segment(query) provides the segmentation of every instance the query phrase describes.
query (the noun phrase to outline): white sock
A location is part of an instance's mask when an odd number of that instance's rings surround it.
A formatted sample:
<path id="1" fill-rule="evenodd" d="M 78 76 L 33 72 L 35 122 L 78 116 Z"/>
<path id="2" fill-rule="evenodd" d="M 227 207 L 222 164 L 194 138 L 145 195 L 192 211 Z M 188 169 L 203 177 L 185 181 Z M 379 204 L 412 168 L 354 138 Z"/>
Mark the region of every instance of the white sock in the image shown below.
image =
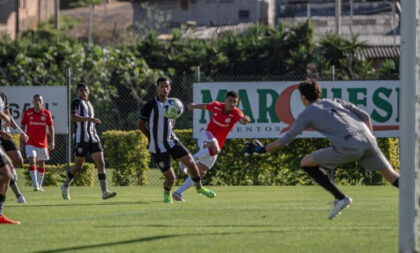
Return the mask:
<path id="1" fill-rule="evenodd" d="M 42 188 L 42 184 L 44 177 L 45 173 L 43 172 L 41 172 L 37 171 L 37 178 L 38 188 Z"/>
<path id="2" fill-rule="evenodd" d="M 184 192 L 195 184 L 190 175 L 184 182 L 175 192 L 180 194 Z"/>
<path id="3" fill-rule="evenodd" d="M 30 174 L 32 179 L 34 188 L 38 189 L 39 187 L 38 188 L 37 177 L 37 173 L 36 175 L 37 171 L 35 170 L 30 170 Z"/>

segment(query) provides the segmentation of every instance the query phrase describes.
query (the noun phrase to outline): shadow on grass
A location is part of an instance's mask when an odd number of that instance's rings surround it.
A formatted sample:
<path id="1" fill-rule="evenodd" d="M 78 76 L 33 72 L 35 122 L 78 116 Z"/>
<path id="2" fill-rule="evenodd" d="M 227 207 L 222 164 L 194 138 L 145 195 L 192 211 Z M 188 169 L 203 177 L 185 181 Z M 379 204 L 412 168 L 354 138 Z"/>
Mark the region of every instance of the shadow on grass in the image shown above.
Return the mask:
<path id="1" fill-rule="evenodd" d="M 179 237 L 192 236 L 208 236 L 221 235 L 244 234 L 254 233 L 252 232 L 221 232 L 219 233 L 204 233 L 182 234 L 175 234 L 163 235 L 153 236 L 129 240 L 113 242 L 79 246 L 62 248 L 53 249 L 49 250 L 35 251 L 35 253 L 47 253 L 71 251 L 80 250 L 85 250 L 94 249 L 102 247 L 107 247 L 128 244 L 146 242 L 158 240 L 162 239 L 166 239 Z M 258 231 L 259 234 L 264 233 L 284 233 L 288 231 Z"/>

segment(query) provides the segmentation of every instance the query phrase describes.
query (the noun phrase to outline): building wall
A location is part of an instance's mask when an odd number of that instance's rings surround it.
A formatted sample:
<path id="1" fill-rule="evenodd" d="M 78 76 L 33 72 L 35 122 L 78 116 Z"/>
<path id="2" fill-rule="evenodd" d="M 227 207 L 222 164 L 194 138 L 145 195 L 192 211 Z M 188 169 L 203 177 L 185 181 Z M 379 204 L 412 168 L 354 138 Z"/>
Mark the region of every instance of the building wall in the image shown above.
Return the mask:
<path id="1" fill-rule="evenodd" d="M 48 20 L 54 14 L 55 6 L 54 7 L 55 0 L 0 0 L 0 38 L 5 35 L 9 35 L 12 39 L 16 37 L 16 31 L 20 32 L 25 31 L 29 29 L 36 29 L 39 22 L 44 22 Z M 17 14 L 19 19 L 17 25 Z M 16 11 L 18 8 L 18 14 Z"/>
<path id="2" fill-rule="evenodd" d="M 163 10 L 171 15 L 171 23 L 175 25 L 183 23 L 187 21 L 194 21 L 201 26 L 218 25 L 235 24 L 253 22 L 259 21 L 265 23 L 274 24 L 275 18 L 275 0 L 265 0 L 261 1 L 255 0 L 156 0 L 148 2 L 153 5 L 157 5 L 159 9 Z"/>

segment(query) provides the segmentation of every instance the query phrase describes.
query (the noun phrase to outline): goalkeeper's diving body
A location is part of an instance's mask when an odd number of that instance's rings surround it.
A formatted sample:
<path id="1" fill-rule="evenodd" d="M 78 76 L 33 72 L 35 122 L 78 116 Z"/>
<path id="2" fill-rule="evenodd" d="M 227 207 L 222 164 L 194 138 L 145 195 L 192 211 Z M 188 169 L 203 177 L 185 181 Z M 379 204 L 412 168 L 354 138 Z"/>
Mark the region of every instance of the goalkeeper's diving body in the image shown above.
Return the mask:
<path id="1" fill-rule="evenodd" d="M 317 81 L 309 79 L 299 84 L 300 97 L 305 108 L 298 116 L 291 128 L 283 135 L 279 139 L 264 146 L 256 140 L 254 143 L 245 143 L 244 150 L 245 154 L 264 153 L 273 151 L 281 147 L 286 145 L 306 128 L 312 128 L 325 136 L 332 143 L 331 147 L 318 150 L 303 157 L 300 164 L 305 171 L 320 185 L 334 196 L 335 200 L 333 209 L 328 216 L 330 220 L 340 213 L 341 210 L 351 205 L 352 199 L 341 192 L 320 167 L 333 168 L 339 164 L 355 161 L 360 162 L 366 171 L 371 171 L 378 170 L 381 175 L 394 186 L 398 188 L 398 184 L 399 174 L 392 167 L 379 148 L 375 137 L 372 133 L 373 129 L 371 123 L 369 115 L 364 111 L 360 109 L 353 104 L 339 99 L 321 99 L 321 88 Z"/>

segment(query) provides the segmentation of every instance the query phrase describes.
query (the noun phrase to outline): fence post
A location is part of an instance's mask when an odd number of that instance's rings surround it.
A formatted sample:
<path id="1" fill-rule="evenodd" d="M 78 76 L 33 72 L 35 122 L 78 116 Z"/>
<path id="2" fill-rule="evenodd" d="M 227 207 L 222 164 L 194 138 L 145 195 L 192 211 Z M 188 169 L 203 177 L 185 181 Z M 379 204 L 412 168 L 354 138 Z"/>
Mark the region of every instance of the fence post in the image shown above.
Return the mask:
<path id="1" fill-rule="evenodd" d="M 70 114 L 71 106 L 71 74 L 70 67 L 66 67 L 66 78 L 65 80 L 67 88 L 67 116 L 68 120 L 67 125 L 67 145 L 66 154 L 67 166 L 67 170 L 71 169 L 70 168 L 71 158 L 71 112 Z"/>
<path id="2" fill-rule="evenodd" d="M 331 80 L 334 81 L 335 79 L 335 67 L 336 66 L 332 65 L 330 67 L 330 72 Z"/>
<path id="3" fill-rule="evenodd" d="M 196 66 L 195 69 L 195 82 L 200 82 L 200 66 Z"/>
<path id="4" fill-rule="evenodd" d="M 88 52 L 92 51 L 91 50 L 92 38 L 92 27 L 93 11 L 93 5 L 94 4 L 90 3 L 89 8 L 89 15 L 88 32 Z"/>
<path id="5" fill-rule="evenodd" d="M 60 9 L 60 0 L 56 0 L 55 3 L 55 29 L 59 29 L 59 25 Z"/>

